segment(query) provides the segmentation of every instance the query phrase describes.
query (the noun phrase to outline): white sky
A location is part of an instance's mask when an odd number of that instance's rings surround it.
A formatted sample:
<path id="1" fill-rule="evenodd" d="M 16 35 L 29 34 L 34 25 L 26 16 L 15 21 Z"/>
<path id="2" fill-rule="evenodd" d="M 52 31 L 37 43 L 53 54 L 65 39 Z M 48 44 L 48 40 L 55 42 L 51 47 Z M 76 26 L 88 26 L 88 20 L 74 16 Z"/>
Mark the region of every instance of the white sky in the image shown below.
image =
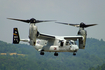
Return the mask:
<path id="1" fill-rule="evenodd" d="M 14 21 L 6 19 L 7 18 L 12 18 L 27 19 L 34 18 L 40 20 L 57 20 L 59 22 L 65 22 L 79 24 L 81 22 L 83 22 L 87 24 L 94 23 L 99 25 L 87 28 L 86 29 L 88 33 L 88 35 L 87 37 L 91 38 L 101 39 L 105 40 L 105 21 L 105 0 L 71 0 L 0 0 L 0 40 L 10 43 L 12 43 L 13 28 L 16 27 L 20 28 L 19 29 L 20 37 L 23 38 L 28 38 L 29 26 L 30 25 L 22 22 Z M 35 25 L 38 26 L 38 29 L 40 33 L 51 34 L 49 35 L 65 36 L 76 35 L 78 30 L 79 29 L 74 27 L 58 24 L 54 22 L 48 22 L 46 23 L 40 23 Z"/>

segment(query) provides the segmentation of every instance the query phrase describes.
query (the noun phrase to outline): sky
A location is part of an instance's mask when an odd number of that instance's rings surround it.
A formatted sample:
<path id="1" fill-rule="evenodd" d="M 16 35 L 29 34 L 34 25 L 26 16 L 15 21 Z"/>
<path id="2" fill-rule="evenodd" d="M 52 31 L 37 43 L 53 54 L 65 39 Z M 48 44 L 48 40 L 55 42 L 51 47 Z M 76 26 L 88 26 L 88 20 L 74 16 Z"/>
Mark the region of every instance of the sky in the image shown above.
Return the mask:
<path id="1" fill-rule="evenodd" d="M 16 27 L 18 28 L 20 36 L 20 38 L 25 39 L 23 38 L 27 39 L 29 34 L 29 24 L 23 22 L 15 21 L 7 19 L 7 18 L 11 18 L 26 19 L 34 18 L 38 20 L 57 20 L 57 22 L 63 22 L 75 24 L 81 24 L 79 23 L 84 22 L 86 24 L 99 24 L 97 25 L 92 27 L 86 28 L 88 35 L 87 33 L 87 38 L 95 38 L 100 40 L 103 39 L 105 41 L 105 6 L 105 0 L 0 0 L 0 40 L 4 41 L 8 43 L 12 43 L 13 28 Z M 46 22 L 42 23 L 39 23 L 35 25 L 38 27 L 38 31 L 41 33 L 53 35 L 60 36 L 73 36 L 77 35 L 77 33 L 79 29 L 75 27 L 64 25 L 58 24 L 54 22 Z"/>

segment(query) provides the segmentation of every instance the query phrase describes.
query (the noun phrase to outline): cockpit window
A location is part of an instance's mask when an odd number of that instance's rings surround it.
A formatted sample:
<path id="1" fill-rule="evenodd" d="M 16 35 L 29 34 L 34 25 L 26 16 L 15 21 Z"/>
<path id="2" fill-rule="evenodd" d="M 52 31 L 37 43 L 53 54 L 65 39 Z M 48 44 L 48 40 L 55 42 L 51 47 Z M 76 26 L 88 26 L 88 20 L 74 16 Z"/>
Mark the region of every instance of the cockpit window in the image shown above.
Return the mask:
<path id="1" fill-rule="evenodd" d="M 75 41 L 71 41 L 70 44 L 74 44 L 75 46 L 76 42 Z"/>
<path id="2" fill-rule="evenodd" d="M 66 45 L 69 45 L 69 41 L 66 41 Z"/>
<path id="3" fill-rule="evenodd" d="M 75 44 L 76 46 L 76 41 Z"/>
<path id="4" fill-rule="evenodd" d="M 73 44 L 73 42 L 70 43 Z"/>

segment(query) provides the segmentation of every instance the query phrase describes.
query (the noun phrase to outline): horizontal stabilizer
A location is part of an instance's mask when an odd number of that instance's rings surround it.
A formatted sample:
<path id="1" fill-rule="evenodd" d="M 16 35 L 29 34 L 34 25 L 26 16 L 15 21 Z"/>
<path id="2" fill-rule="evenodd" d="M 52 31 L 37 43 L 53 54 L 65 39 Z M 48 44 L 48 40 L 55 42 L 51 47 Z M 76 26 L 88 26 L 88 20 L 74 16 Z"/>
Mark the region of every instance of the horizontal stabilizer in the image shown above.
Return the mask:
<path id="1" fill-rule="evenodd" d="M 22 39 L 19 41 L 28 42 L 29 44 L 30 40 L 28 39 Z"/>

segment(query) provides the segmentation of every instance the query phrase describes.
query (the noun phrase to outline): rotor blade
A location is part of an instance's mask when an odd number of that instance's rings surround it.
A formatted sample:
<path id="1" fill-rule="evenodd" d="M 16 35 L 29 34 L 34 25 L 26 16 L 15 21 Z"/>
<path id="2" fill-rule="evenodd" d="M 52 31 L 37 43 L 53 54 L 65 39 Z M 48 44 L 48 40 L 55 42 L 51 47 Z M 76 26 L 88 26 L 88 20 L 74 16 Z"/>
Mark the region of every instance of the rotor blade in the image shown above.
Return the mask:
<path id="1" fill-rule="evenodd" d="M 75 26 L 75 27 L 79 27 L 81 25 L 77 24 L 72 24 L 68 23 L 56 22 L 57 23 L 68 25 Z"/>
<path id="2" fill-rule="evenodd" d="M 18 19 L 10 18 L 6 18 L 12 20 L 20 21 L 28 23 L 30 22 L 30 20 L 26 20 Z"/>
<path id="3" fill-rule="evenodd" d="M 79 24 L 69 24 L 69 25 L 77 27 L 81 27 L 80 26 Z"/>
<path id="4" fill-rule="evenodd" d="M 88 27 L 98 25 L 96 24 L 89 24 L 84 26 L 86 27 L 84 28 Z"/>
<path id="5" fill-rule="evenodd" d="M 36 22 L 34 23 L 46 22 L 57 21 L 55 20 L 36 20 Z"/>

